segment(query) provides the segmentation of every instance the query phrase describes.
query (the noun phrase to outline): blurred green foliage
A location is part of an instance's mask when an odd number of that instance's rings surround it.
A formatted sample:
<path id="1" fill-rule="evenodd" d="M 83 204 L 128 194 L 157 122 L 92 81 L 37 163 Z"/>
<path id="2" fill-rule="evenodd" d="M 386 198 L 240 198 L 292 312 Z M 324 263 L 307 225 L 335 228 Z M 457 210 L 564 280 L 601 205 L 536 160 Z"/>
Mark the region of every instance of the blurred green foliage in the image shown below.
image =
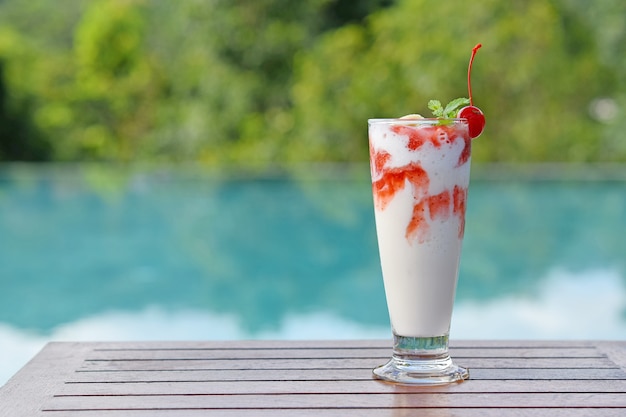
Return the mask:
<path id="1" fill-rule="evenodd" d="M 626 161 L 626 1 L 553 0 L 438 2 L 423 0 L 369 0 L 356 3 L 346 0 L 151 0 L 0 0 L 0 160 L 111 161 L 197 161 L 213 164 L 268 164 L 310 161 L 366 161 L 367 118 L 399 116 L 416 112 L 426 115 L 428 99 L 449 100 L 466 94 L 466 69 L 472 46 L 483 43 L 475 61 L 472 82 L 475 103 L 487 114 L 487 128 L 474 148 L 475 161 Z"/>

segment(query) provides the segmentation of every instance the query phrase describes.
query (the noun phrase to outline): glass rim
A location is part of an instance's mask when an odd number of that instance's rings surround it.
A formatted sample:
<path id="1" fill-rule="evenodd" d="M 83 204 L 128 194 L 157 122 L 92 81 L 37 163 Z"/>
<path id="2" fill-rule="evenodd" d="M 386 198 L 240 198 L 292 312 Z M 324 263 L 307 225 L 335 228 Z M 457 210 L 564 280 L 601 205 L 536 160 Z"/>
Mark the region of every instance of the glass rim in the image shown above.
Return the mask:
<path id="1" fill-rule="evenodd" d="M 368 124 L 409 124 L 438 125 L 443 123 L 440 122 L 447 122 L 442 124 L 458 123 L 468 123 L 468 120 L 465 118 L 421 118 L 417 119 L 401 118 L 368 118 Z"/>

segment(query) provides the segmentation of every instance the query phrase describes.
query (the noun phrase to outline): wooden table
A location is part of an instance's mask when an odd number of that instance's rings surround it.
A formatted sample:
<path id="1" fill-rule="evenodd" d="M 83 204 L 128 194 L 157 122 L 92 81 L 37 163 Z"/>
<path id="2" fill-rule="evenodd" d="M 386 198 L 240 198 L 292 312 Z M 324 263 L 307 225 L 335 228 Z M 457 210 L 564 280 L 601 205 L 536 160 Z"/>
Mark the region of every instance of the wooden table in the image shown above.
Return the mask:
<path id="1" fill-rule="evenodd" d="M 454 385 L 428 388 L 395 385 L 372 379 L 371 368 L 388 360 L 391 341 L 290 341 L 210 342 L 50 343 L 0 390 L 0 417 L 36 416 L 67 417 L 170 416 L 365 416 L 592 416 L 626 416 L 626 342 L 470 341 L 452 341 L 451 353 L 456 362 L 470 368 L 470 380 Z"/>

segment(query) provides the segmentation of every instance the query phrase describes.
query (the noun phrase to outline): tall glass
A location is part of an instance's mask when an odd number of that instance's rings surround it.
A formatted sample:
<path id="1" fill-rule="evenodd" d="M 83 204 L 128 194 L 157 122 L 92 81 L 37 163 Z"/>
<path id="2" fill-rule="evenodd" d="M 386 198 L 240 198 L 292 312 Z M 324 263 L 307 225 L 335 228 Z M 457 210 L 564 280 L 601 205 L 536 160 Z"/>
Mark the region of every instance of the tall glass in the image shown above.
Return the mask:
<path id="1" fill-rule="evenodd" d="M 391 361 L 373 370 L 375 377 L 395 382 L 415 384 L 445 384 L 469 378 L 469 371 L 453 364 L 448 352 L 448 337 L 455 294 L 465 221 L 465 212 L 470 170 L 471 141 L 466 119 L 369 119 L 369 134 L 370 161 L 377 236 L 386 297 L 394 340 Z"/>

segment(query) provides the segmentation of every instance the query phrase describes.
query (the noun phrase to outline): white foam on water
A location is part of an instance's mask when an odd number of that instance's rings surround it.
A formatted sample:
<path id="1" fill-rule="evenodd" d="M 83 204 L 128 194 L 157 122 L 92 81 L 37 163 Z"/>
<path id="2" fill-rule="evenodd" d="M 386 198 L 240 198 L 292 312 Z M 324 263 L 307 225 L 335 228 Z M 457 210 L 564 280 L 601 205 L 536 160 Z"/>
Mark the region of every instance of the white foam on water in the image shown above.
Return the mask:
<path id="1" fill-rule="evenodd" d="M 173 340 L 234 340 L 257 339 L 280 339 L 284 340 L 386 338 L 391 334 L 388 326 L 370 326 L 353 322 L 327 312 L 319 312 L 289 315 L 284 318 L 280 327 L 274 330 L 266 330 L 252 333 L 244 330 L 236 316 L 193 310 L 170 312 L 155 306 L 138 312 L 112 311 L 85 318 L 59 326 L 49 335 L 42 335 L 0 323 L 0 387 L 41 349 L 48 341 L 126 341 Z"/>
<path id="2" fill-rule="evenodd" d="M 575 273 L 559 269 L 554 269 L 548 273 L 547 277 L 532 296 L 509 296 L 490 301 L 463 301 L 456 304 L 452 320 L 451 337 L 459 339 L 577 339 L 626 339 L 626 289 L 618 270 L 593 270 Z"/>
<path id="3" fill-rule="evenodd" d="M 279 328 L 252 333 L 243 329 L 240 320 L 234 315 L 194 310 L 168 311 L 156 306 L 136 312 L 110 311 L 61 325 L 46 335 L 0 323 L 0 386 L 4 383 L 41 349 L 49 341 L 113 341 L 136 340 L 223 340 L 268 339 L 296 340 L 309 339 L 353 339 L 390 338 L 391 332 L 387 326 L 373 326 L 346 319 L 332 312 L 322 311 L 284 316 Z M 555 269 L 548 273 L 546 278 L 531 296 L 509 296 L 486 301 L 465 300 L 456 304 L 452 321 L 451 339 L 626 339 L 626 290 L 619 272 L 615 270 L 593 270 L 576 273 Z"/>

